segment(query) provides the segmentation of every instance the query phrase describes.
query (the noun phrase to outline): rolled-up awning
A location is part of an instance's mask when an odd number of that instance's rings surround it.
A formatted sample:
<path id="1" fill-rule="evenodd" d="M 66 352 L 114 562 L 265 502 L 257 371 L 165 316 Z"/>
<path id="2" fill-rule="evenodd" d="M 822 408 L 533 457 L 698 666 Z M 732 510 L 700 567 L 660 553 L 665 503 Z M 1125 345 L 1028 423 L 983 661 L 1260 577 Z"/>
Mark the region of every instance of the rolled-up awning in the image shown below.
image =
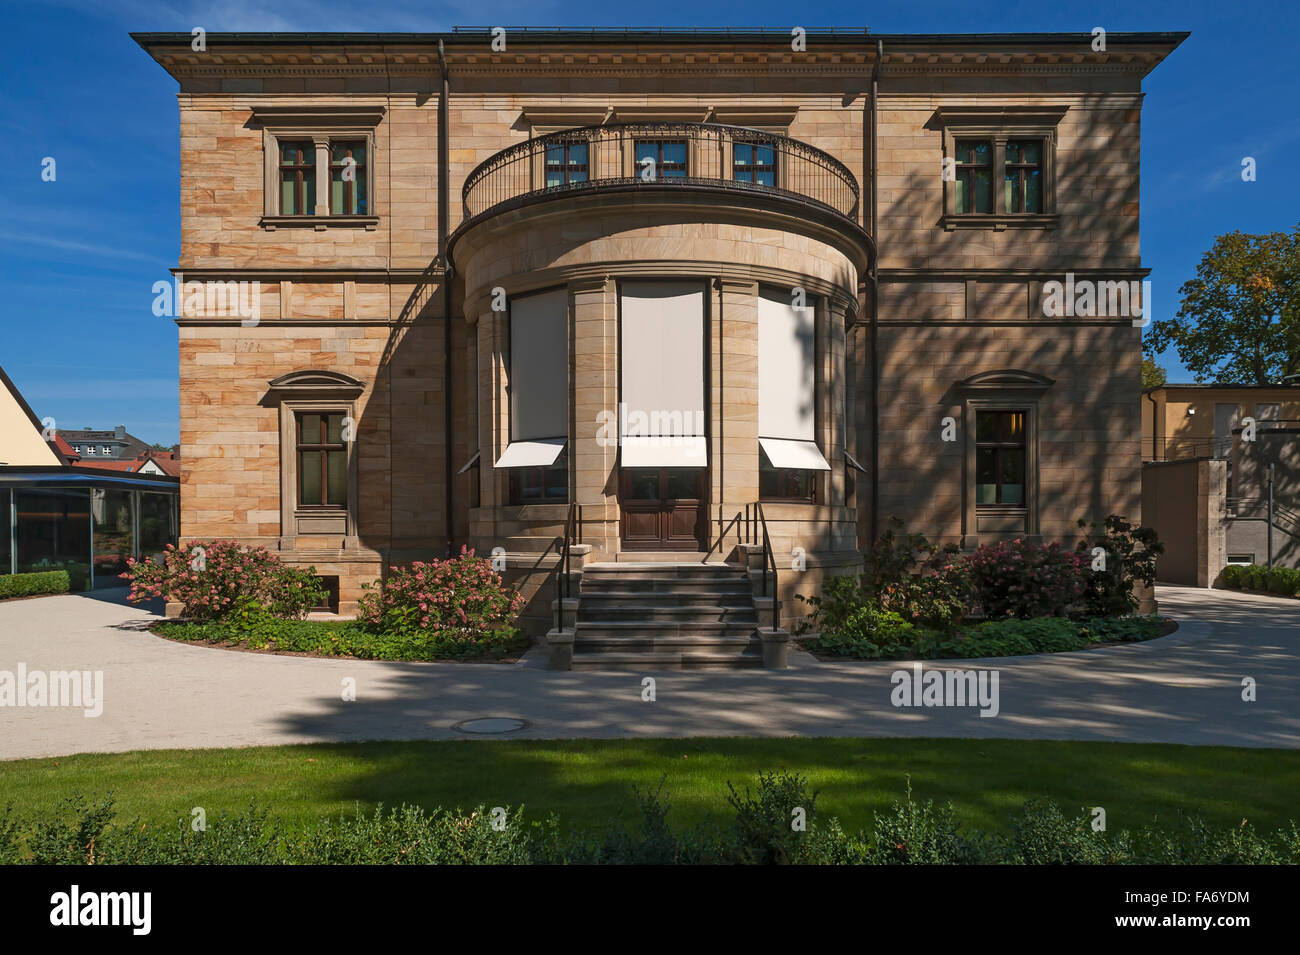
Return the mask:
<path id="1" fill-rule="evenodd" d="M 774 468 L 828 471 L 832 468 L 813 441 L 766 438 L 760 438 L 759 443 Z"/>
<path id="2" fill-rule="evenodd" d="M 554 464 L 564 449 L 567 439 L 562 438 L 511 441 L 494 466 L 498 468 L 545 467 Z"/>
<path id="3" fill-rule="evenodd" d="M 625 468 L 654 467 L 690 468 L 695 467 L 702 468 L 707 465 L 707 449 L 706 438 L 701 436 L 626 436 L 621 437 L 621 466 Z"/>

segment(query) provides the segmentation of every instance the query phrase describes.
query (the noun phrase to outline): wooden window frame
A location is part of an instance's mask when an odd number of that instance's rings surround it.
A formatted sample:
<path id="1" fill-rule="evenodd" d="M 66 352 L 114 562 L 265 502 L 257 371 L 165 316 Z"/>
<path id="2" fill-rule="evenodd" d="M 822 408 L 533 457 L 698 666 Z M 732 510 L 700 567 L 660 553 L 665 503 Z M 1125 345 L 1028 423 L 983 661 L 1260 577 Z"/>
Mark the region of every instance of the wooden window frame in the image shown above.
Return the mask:
<path id="1" fill-rule="evenodd" d="M 1017 208 L 1005 210 L 1009 214 L 1033 214 L 1022 208 L 1026 203 L 1029 173 L 1035 170 L 1039 171 L 1039 205 L 1041 211 L 1042 206 L 1043 168 L 1043 158 L 1046 152 L 1046 144 L 1040 139 L 1033 138 L 1009 139 L 1007 143 L 1008 150 L 1012 143 L 1023 144 L 1037 144 L 1040 150 L 1038 163 L 1012 162 L 1004 157 L 1004 179 L 998 186 L 1002 190 L 1004 205 L 1006 176 L 1012 173 L 1016 174 L 1016 184 L 1015 195 Z"/>
<path id="2" fill-rule="evenodd" d="M 543 149 L 541 173 L 543 188 L 566 188 L 572 185 L 591 182 L 591 166 L 594 149 L 594 144 L 584 137 L 574 137 L 549 144 Z M 558 166 L 551 166 L 547 153 L 550 149 L 559 147 L 564 150 L 564 163 Z M 586 160 L 582 163 L 572 163 L 570 156 L 570 148 L 581 145 L 586 151 Z M 552 170 L 562 172 L 563 182 L 553 186 L 547 181 Z M 572 174 L 580 169 L 585 178 L 576 183 L 571 178 Z"/>
<path id="3" fill-rule="evenodd" d="M 642 145 L 652 145 L 656 146 L 655 169 L 655 181 L 661 181 L 665 179 L 687 179 L 691 178 L 692 146 L 690 139 L 681 139 L 665 136 L 658 137 L 634 138 L 632 151 L 633 173 L 639 180 L 642 171 L 637 153 Z M 663 159 L 663 145 L 679 145 L 683 147 L 685 159 L 681 162 L 666 163 Z M 682 176 L 664 176 L 663 172 L 666 166 L 675 168 L 681 166 Z"/>
<path id="4" fill-rule="evenodd" d="M 989 215 L 993 213 L 995 201 L 993 175 L 995 167 L 996 144 L 990 139 L 963 137 L 954 141 L 955 155 L 953 201 L 956 214 L 963 215 Z M 977 173 L 986 169 L 989 177 L 989 209 L 982 211 L 974 209 L 976 198 L 975 182 Z M 966 196 L 973 209 L 968 210 L 956 210 L 956 183 L 965 179 Z M 963 154 L 974 156 L 974 149 L 982 144 L 988 146 L 989 161 L 984 163 L 963 159 Z"/>
<path id="5" fill-rule="evenodd" d="M 369 187 L 369 152 L 368 143 L 363 139 L 347 139 L 331 137 L 330 144 L 330 162 L 329 175 L 331 216 L 345 215 L 354 216 L 367 214 L 346 210 L 350 208 L 354 210 L 357 204 L 356 192 L 359 183 L 367 185 L 367 204 L 371 203 Z M 333 211 L 333 179 L 335 172 L 343 174 L 350 164 L 355 170 L 353 179 L 342 178 L 343 190 L 343 210 L 337 212 Z M 354 163 L 334 162 L 333 153 L 335 148 L 343 148 L 349 150 L 349 154 L 343 158 L 352 158 Z M 363 162 L 355 162 L 355 156 L 350 155 L 352 148 L 358 146 L 363 148 Z"/>
<path id="6" fill-rule="evenodd" d="M 279 174 L 278 210 L 281 216 L 298 215 L 314 215 L 314 194 L 316 183 L 316 152 L 314 143 L 309 139 L 302 140 L 277 140 L 277 159 Z M 305 210 L 307 201 L 308 170 L 310 175 L 313 189 L 313 211 L 288 212 L 283 209 L 283 189 L 285 174 L 296 173 L 294 182 L 295 204 L 299 210 Z M 284 150 L 298 146 L 296 163 L 285 163 L 283 156 Z"/>
<path id="7" fill-rule="evenodd" d="M 975 410 L 976 420 L 976 466 L 975 483 L 978 496 L 979 480 L 978 471 L 980 452 L 990 450 L 994 451 L 995 493 L 997 500 L 991 502 L 979 502 L 977 497 L 977 508 L 992 506 L 1025 506 L 1027 458 L 1027 412 L 1021 409 L 982 408 Z M 1021 414 L 1021 438 L 1017 441 L 983 441 L 979 439 L 979 419 L 980 415 L 1005 416 Z M 1001 472 L 1002 452 L 1014 451 L 1020 453 L 1020 477 L 1021 501 L 1005 502 L 1001 500 L 1003 483 L 1000 479 Z"/>
<path id="8" fill-rule="evenodd" d="M 306 107 L 258 106 L 253 108 L 252 122 L 262 130 L 264 163 L 264 206 L 259 225 L 267 231 L 285 227 L 324 230 L 332 228 L 363 228 L 371 232 L 379 226 L 377 210 L 383 207 L 382 185 L 377 171 L 381 169 L 377 147 L 377 128 L 385 115 L 384 107 Z M 280 205 L 279 152 L 281 144 L 311 141 L 316 152 L 315 166 L 316 176 L 315 206 L 310 214 L 283 214 Z M 332 144 L 359 142 L 365 145 L 369 213 L 363 214 L 332 213 L 332 170 L 337 167 L 332 158 Z"/>
<path id="9" fill-rule="evenodd" d="M 328 453 L 334 451 L 348 452 L 348 441 L 332 442 L 328 441 L 329 419 L 334 417 L 347 418 L 346 414 L 340 411 L 322 412 L 300 410 L 294 412 L 295 424 L 295 454 L 299 463 L 298 480 L 296 491 L 297 508 L 301 509 L 346 510 L 346 504 L 328 503 L 329 493 Z M 301 468 L 302 456 L 304 452 L 319 454 L 321 501 L 311 502 L 304 500 L 302 482 L 305 475 Z M 316 443 L 305 443 L 303 433 L 304 423 L 303 418 L 313 414 L 320 418 L 319 439 Z M 348 489 L 345 482 L 344 497 L 346 502 Z M 340 421 L 340 430 L 344 425 Z"/>
<path id="10" fill-rule="evenodd" d="M 992 145 L 992 211 L 987 213 L 963 213 L 956 210 L 955 178 L 942 177 L 943 211 L 939 225 L 946 231 L 971 228 L 1002 231 L 1008 228 L 1055 229 L 1059 224 L 1056 200 L 1056 180 L 1057 128 L 1069 107 L 1025 106 L 982 106 L 978 107 L 940 107 L 934 117 L 942 128 L 944 169 L 948 159 L 956 161 L 958 141 L 989 141 Z M 1012 141 L 1041 141 L 1041 211 L 1037 213 L 1010 211 L 1005 208 L 1005 180 L 1007 144 Z"/>
<path id="11" fill-rule="evenodd" d="M 732 143 L 732 161 L 730 173 L 732 179 L 758 188 L 775 189 L 781 188 L 781 152 L 778 148 L 774 139 L 767 139 L 757 134 L 752 137 L 735 138 Z M 755 150 L 766 147 L 772 151 L 772 163 L 751 162 L 747 163 L 736 163 L 735 150 L 743 146 Z M 757 177 L 759 173 L 771 171 L 773 181 L 770 185 L 758 182 Z M 748 171 L 754 178 L 747 180 L 739 179 L 737 173 L 741 171 Z"/>

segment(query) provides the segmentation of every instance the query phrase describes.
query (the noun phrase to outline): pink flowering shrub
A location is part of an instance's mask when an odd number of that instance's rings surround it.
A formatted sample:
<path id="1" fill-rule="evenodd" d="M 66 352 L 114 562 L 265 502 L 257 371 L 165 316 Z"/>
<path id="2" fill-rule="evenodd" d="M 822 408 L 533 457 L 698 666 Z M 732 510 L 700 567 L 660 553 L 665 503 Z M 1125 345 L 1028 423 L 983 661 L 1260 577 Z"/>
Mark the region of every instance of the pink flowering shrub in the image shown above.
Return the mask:
<path id="1" fill-rule="evenodd" d="M 523 595 L 504 585 L 500 574 L 493 570 L 489 560 L 475 556 L 473 551 L 464 548 L 456 558 L 426 562 L 416 562 L 404 567 L 391 567 L 387 579 L 367 588 L 359 600 L 359 618 L 384 632 L 393 635 L 426 635 L 449 630 L 472 632 L 509 629 L 509 624 L 525 603 Z"/>
<path id="2" fill-rule="evenodd" d="M 1069 605 L 1080 599 L 1086 589 L 1085 562 L 1081 555 L 1064 549 L 1060 543 L 1043 544 L 1016 539 L 980 546 L 967 560 L 966 565 L 978 599 L 990 619 L 1013 617 L 1024 619 L 1046 616 L 1062 616 Z"/>
<path id="3" fill-rule="evenodd" d="M 167 544 L 162 561 L 127 559 L 127 571 L 119 575 L 130 583 L 129 601 L 137 602 L 156 597 L 163 597 L 184 604 L 183 616 L 195 621 L 209 621 L 253 614 L 285 619 L 302 619 L 312 607 L 323 603 L 325 593 L 312 568 L 301 569 L 285 566 L 275 554 L 260 546 L 249 547 L 236 541 L 197 540 L 186 543 L 182 549 Z"/>

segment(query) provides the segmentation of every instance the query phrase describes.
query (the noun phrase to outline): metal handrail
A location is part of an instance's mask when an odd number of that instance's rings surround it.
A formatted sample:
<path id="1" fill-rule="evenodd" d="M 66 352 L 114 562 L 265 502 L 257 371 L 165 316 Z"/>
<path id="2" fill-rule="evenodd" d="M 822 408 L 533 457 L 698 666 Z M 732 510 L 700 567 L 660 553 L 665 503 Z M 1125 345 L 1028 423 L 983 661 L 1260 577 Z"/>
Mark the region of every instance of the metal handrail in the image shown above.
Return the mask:
<path id="1" fill-rule="evenodd" d="M 577 535 L 580 531 L 581 523 L 581 506 L 576 502 L 570 502 L 566 517 L 564 533 L 555 572 L 556 580 L 556 597 L 555 630 L 562 631 L 564 601 L 572 596 L 570 542 L 577 543 Z"/>
<path id="2" fill-rule="evenodd" d="M 768 531 L 767 525 L 761 503 L 756 502 L 754 506 L 756 510 L 757 523 L 762 532 L 763 558 L 763 593 L 765 597 L 769 596 L 768 583 L 768 564 L 770 560 L 772 579 L 772 589 L 770 595 L 772 603 L 773 625 L 773 630 L 780 630 L 780 613 L 779 586 L 777 566 Z"/>
<path id="3" fill-rule="evenodd" d="M 700 563 L 706 563 L 714 550 L 720 548 L 724 541 L 727 534 L 733 526 L 739 525 L 742 519 L 742 512 L 738 511 L 734 517 L 721 529 L 715 542 L 709 549 L 701 560 Z M 745 543 L 743 531 L 740 537 L 740 542 Z M 721 516 L 719 519 L 721 523 Z"/>
<path id="4" fill-rule="evenodd" d="M 852 221 L 858 210 L 859 188 L 856 178 L 844 163 L 822 150 L 784 135 L 743 126 L 685 121 L 679 122 L 637 122 L 582 126 L 530 138 L 494 154 L 471 171 L 462 190 L 465 222 L 522 197 L 550 197 L 614 187 L 658 186 L 721 189 L 749 194 L 782 196 L 826 209 Z M 684 175 L 669 175 L 679 170 L 656 170 L 651 180 L 636 162 L 636 142 L 686 142 Z M 733 147 L 736 143 L 761 145 L 772 150 L 773 186 L 737 179 Z M 559 152 L 563 162 L 547 165 L 548 151 L 575 145 L 586 145 L 582 163 L 573 163 L 573 153 Z"/>

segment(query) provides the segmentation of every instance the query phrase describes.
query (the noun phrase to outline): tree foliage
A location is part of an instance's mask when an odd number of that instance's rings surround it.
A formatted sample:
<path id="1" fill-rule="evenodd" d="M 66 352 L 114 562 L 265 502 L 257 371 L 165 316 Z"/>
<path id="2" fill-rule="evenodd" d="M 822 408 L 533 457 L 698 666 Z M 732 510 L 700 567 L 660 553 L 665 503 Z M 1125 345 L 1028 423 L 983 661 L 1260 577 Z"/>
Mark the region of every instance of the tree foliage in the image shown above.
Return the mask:
<path id="1" fill-rule="evenodd" d="M 1269 384 L 1300 371 L 1300 225 L 1292 231 L 1256 235 L 1234 232 L 1219 237 L 1198 264 L 1196 277 L 1183 284 L 1181 306 L 1175 317 L 1154 322 L 1147 340 L 1148 351 L 1158 354 L 1173 344 L 1183 363 L 1199 381 L 1238 384 Z"/>
<path id="2" fill-rule="evenodd" d="M 1165 369 L 1157 364 L 1154 359 L 1145 356 L 1142 361 L 1141 372 L 1141 386 L 1142 390 L 1158 387 L 1165 384 L 1167 380 L 1167 373 Z"/>

